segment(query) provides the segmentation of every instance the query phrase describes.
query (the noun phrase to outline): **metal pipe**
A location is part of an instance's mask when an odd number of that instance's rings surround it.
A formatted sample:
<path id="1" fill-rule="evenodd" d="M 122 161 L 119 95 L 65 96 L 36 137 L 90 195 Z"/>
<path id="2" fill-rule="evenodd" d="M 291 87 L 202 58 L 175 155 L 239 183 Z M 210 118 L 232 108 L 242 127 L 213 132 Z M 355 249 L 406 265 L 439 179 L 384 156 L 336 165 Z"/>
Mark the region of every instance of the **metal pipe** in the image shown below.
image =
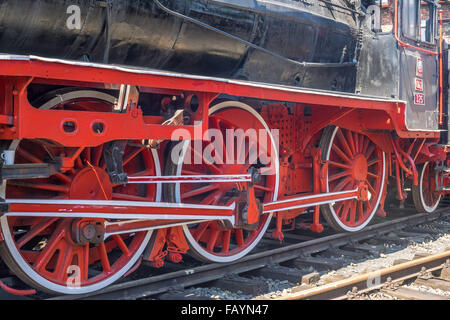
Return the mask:
<path id="1" fill-rule="evenodd" d="M 400 46 L 405 47 L 412 48 L 425 53 L 428 54 L 436 56 L 438 55 L 438 52 L 436 52 L 425 49 L 415 46 L 409 44 L 402 41 L 399 36 L 398 23 L 399 12 L 398 7 L 398 0 L 395 0 L 395 10 L 394 29 L 395 27 L 394 34 L 395 38 L 397 42 L 398 42 Z"/>
<path id="2" fill-rule="evenodd" d="M 440 62 L 440 99 L 439 118 L 439 125 L 443 125 L 443 73 L 443 10 L 441 9 L 439 10 L 440 20 L 440 44 L 439 48 Z"/>
<path id="3" fill-rule="evenodd" d="M 407 159 L 410 164 L 412 169 L 412 174 L 415 187 L 416 186 L 418 186 L 418 174 L 416 166 L 414 161 L 409 154 L 408 154 L 401 149 L 398 144 L 398 140 L 396 140 L 396 144 L 400 153 Z"/>

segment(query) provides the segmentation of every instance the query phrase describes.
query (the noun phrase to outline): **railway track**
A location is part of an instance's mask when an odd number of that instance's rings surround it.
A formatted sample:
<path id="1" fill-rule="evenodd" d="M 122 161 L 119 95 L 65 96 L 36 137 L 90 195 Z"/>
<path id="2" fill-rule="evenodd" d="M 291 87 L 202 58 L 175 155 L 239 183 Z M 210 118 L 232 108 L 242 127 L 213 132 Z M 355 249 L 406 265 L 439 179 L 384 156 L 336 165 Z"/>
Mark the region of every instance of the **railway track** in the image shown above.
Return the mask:
<path id="1" fill-rule="evenodd" d="M 302 272 L 298 267 L 302 266 L 308 271 L 308 265 L 325 266 L 329 269 L 336 268 L 343 265 L 339 261 L 318 257 L 317 254 L 332 253 L 353 255 L 364 251 L 367 255 L 376 253 L 376 246 L 372 248 L 360 243 L 373 239 L 383 239 L 387 241 L 389 234 L 397 232 L 401 235 L 413 235 L 420 236 L 420 233 L 409 233 L 403 230 L 414 230 L 418 225 L 436 222 L 450 217 L 450 209 L 442 208 L 432 214 L 418 214 L 397 218 L 391 221 L 371 225 L 363 231 L 352 234 L 340 234 L 328 235 L 310 240 L 308 236 L 295 234 L 290 234 L 286 239 L 286 243 L 280 247 L 278 242 L 265 239 L 254 253 L 235 263 L 227 264 L 202 264 L 187 259 L 183 266 L 171 264 L 160 270 L 151 269 L 144 265 L 135 273 L 137 278 L 152 271 L 151 275 L 137 279 L 129 278 L 98 292 L 86 295 L 49 297 L 41 296 L 36 298 L 55 300 L 83 300 L 110 299 L 125 300 L 148 299 L 183 299 L 183 294 L 187 288 L 215 286 L 228 291 L 234 291 L 238 288 L 251 296 L 256 296 L 267 288 L 267 284 L 244 275 L 258 275 L 278 279 L 282 279 L 286 282 L 304 279 L 314 278 L 317 274 L 306 271 Z M 392 243 L 399 243 L 406 240 L 398 238 L 391 238 Z M 288 241 L 298 241 L 294 245 Z"/>
<path id="2" fill-rule="evenodd" d="M 28 298 L 42 300 L 127 300 L 150 299 L 174 300 L 193 299 L 210 299 L 210 297 L 202 296 L 195 292 L 207 291 L 210 286 L 226 292 L 240 292 L 238 299 L 264 298 L 263 294 L 277 290 L 270 284 L 276 282 L 279 290 L 280 284 L 284 288 L 295 287 L 293 291 L 297 290 L 297 283 L 303 283 L 312 291 L 304 290 L 305 286 L 301 287 L 301 293 L 286 294 L 282 297 L 273 297 L 286 300 L 301 298 L 362 298 L 370 292 L 361 291 L 356 284 L 346 286 L 338 293 L 315 293 L 318 287 L 309 288 L 323 272 L 337 269 L 361 257 L 369 259 L 384 252 L 379 244 L 371 245 L 366 243 L 377 239 L 378 243 L 388 242 L 399 245 L 406 245 L 411 242 L 410 237 L 427 238 L 436 231 L 428 231 L 419 226 L 425 224 L 434 224 L 440 221 L 450 224 L 450 208 L 444 207 L 431 214 L 419 214 L 409 215 L 408 209 L 390 212 L 393 220 L 371 225 L 363 231 L 352 234 L 332 234 L 318 235 L 310 233 L 287 233 L 285 243 L 280 246 L 280 242 L 269 239 L 270 230 L 254 253 L 237 262 L 229 264 L 203 264 L 187 257 L 183 265 L 167 264 L 163 269 L 154 269 L 144 264 L 135 272 L 118 283 L 96 293 L 73 296 L 49 296 L 39 293 Z M 1 279 L 5 283 L 16 287 L 22 284 L 14 277 L 9 276 Z M 393 284 L 385 284 L 388 276 L 380 279 L 380 288 L 374 286 L 372 291 L 387 290 L 385 286 Z M 402 280 L 412 280 L 425 266 L 415 266 L 409 278 Z M 435 267 L 440 267 L 450 256 L 444 256 Z M 397 289 L 399 283 L 394 277 L 394 281 Z M 335 257 L 345 256 L 347 260 Z M 304 296 L 310 292 L 311 297 Z M 227 298 L 234 299 L 229 294 Z M 334 287 L 330 283 L 327 287 Z M 393 233 L 399 236 L 392 237 Z"/>
<path id="3" fill-rule="evenodd" d="M 276 300 L 312 300 L 316 299 L 325 300 L 359 300 L 368 299 L 367 295 L 375 291 L 379 291 L 388 296 L 395 298 L 407 300 L 449 300 L 450 296 L 440 295 L 413 289 L 408 285 L 403 285 L 405 283 L 445 292 L 450 292 L 450 248 L 445 252 L 402 263 L 385 269 L 321 286 L 279 298 Z"/>

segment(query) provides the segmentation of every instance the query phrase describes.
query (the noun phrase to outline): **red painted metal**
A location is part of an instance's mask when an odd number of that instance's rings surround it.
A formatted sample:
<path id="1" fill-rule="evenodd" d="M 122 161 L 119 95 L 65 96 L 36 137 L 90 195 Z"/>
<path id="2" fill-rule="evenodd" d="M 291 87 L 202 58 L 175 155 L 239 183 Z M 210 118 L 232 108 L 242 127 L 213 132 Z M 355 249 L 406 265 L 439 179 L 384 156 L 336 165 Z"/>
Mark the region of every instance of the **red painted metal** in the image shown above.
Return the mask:
<path id="1" fill-rule="evenodd" d="M 439 52 L 440 68 L 439 66 L 440 74 L 439 81 L 440 89 L 440 93 L 439 98 L 440 96 L 439 119 L 439 125 L 443 125 L 443 115 L 444 93 L 444 88 L 443 84 L 444 80 L 443 71 L 444 64 L 443 47 L 443 43 L 444 39 L 443 34 L 443 11 L 441 8 L 439 11 L 438 9 L 439 15 L 439 22 L 440 20 L 439 29 Z"/>
<path id="2" fill-rule="evenodd" d="M 6 217 L 12 233 L 15 227 L 28 230 L 22 237 L 10 239 L 14 242 L 21 257 L 39 276 L 57 285 L 66 286 L 69 280 L 68 268 L 73 265 L 79 267 L 79 286 L 83 287 L 106 281 L 124 268 L 139 248 L 143 245 L 147 232 L 137 232 L 133 234 L 114 235 L 95 246 L 79 243 L 74 240 L 74 234 L 80 231 L 77 226 L 104 224 L 105 219 L 77 219 L 67 214 L 60 214 L 65 218 L 55 217 Z M 41 163 L 47 158 L 54 159 L 58 157 L 70 158 L 70 164 L 66 170 L 46 179 L 22 180 L 7 180 L 6 196 L 8 200 L 28 198 L 42 199 L 46 201 L 78 199 L 96 201 L 108 199 L 152 202 L 156 200 L 156 186 L 151 185 L 138 189 L 132 186 L 118 186 L 112 185 L 105 170 L 106 166 L 103 156 L 103 145 L 96 147 L 70 148 L 52 145 L 40 140 L 30 141 L 25 139 L 17 146 L 15 163 Z M 124 155 L 124 171 L 131 176 L 135 174 L 156 175 L 156 167 L 150 149 L 127 146 Z M 63 206 L 57 205 L 44 208 L 38 204 L 33 207 L 36 213 L 40 210 L 61 212 Z M 95 264 L 99 266 L 98 273 L 94 275 L 89 274 L 89 268 Z M 14 204 L 9 208 L 21 210 L 32 207 L 25 204 L 16 206 Z M 34 251 L 28 250 L 30 245 L 36 246 Z M 42 240 L 41 249 L 35 244 Z"/>
<path id="3" fill-rule="evenodd" d="M 264 204 L 264 212 L 279 212 L 296 209 L 297 208 L 309 208 L 309 207 L 328 203 L 337 202 L 350 199 L 360 200 L 364 199 L 364 192 L 365 192 L 363 188 L 357 188 L 353 190 L 338 192 L 334 193 L 318 194 L 307 196 L 302 196 L 292 199 L 282 200 L 270 203 Z"/>
<path id="4" fill-rule="evenodd" d="M 166 256 L 167 256 L 169 251 L 165 250 L 165 245 L 167 240 L 168 228 L 163 228 L 165 229 L 160 229 L 155 232 L 157 232 L 154 240 L 150 247 L 148 247 L 149 252 L 144 254 L 144 259 L 150 262 L 151 265 L 155 268 L 162 268 L 164 265 Z"/>
<path id="5" fill-rule="evenodd" d="M 434 207 L 439 200 L 441 193 L 435 191 L 438 187 L 439 181 L 435 181 L 439 174 L 435 170 L 434 165 L 428 165 L 423 175 L 422 186 L 422 192 L 424 204 L 429 207 Z"/>
<path id="6" fill-rule="evenodd" d="M 128 183 L 191 183 L 210 183 L 233 182 L 238 183 L 247 182 L 251 182 L 252 178 L 250 174 L 242 175 L 234 175 L 230 174 L 228 175 L 224 175 L 202 176 L 198 175 L 192 176 L 174 176 L 136 177 L 128 177 Z"/>
<path id="7" fill-rule="evenodd" d="M 83 216 L 95 218 L 95 214 L 102 215 L 107 215 L 113 219 L 125 219 L 124 215 L 133 215 L 133 219 L 140 215 L 158 215 L 167 217 L 163 220 L 176 220 L 170 216 L 208 216 L 213 218 L 218 217 L 232 217 L 234 213 L 233 208 L 229 207 L 199 207 L 179 206 L 175 204 L 163 203 L 148 203 L 144 206 L 133 205 L 131 201 L 128 206 L 127 201 L 108 204 L 90 204 L 86 201 L 80 201 L 76 204 L 46 203 L 44 200 L 36 203 L 21 203 L 10 200 L 10 209 L 9 216 L 22 216 L 25 214 L 35 216 L 56 216 L 61 217 L 68 216 L 70 217 Z"/>
<path id="8" fill-rule="evenodd" d="M 373 99 L 356 96 L 342 95 L 333 95 L 284 87 L 248 84 L 244 82 L 185 76 L 174 77 L 163 73 L 139 73 L 132 70 L 121 70 L 80 65 L 72 65 L 63 63 L 31 59 L 29 60 L 0 60 L 3 75 L 9 76 L 8 81 L 16 88 L 13 92 L 14 107 L 5 106 L 5 110 L 14 110 L 14 114 L 5 114 L 14 118 L 14 125 L 6 127 L 0 133 L 5 139 L 44 138 L 70 146 L 97 146 L 110 140 L 123 139 L 135 140 L 151 137 L 155 139 L 170 139 L 178 128 L 185 129 L 193 137 L 196 129 L 201 129 L 202 134 L 207 128 L 207 120 L 200 126 L 164 126 L 160 117 L 144 116 L 139 108 L 129 108 L 125 114 L 115 114 L 107 113 L 63 111 L 39 110 L 30 106 L 26 98 L 26 88 L 31 81 L 42 79 L 53 79 L 55 84 L 61 81 L 67 81 L 105 84 L 124 83 L 141 86 L 143 89 L 155 87 L 165 90 L 180 90 L 194 93 L 200 97 L 201 105 L 199 115 L 203 120 L 207 119 L 207 111 L 209 103 L 218 93 L 223 93 L 252 98 L 288 101 L 316 106 L 341 107 L 372 111 L 379 110 L 388 116 L 400 136 L 408 136 L 413 134 L 406 129 L 404 115 L 404 104 L 398 101 Z M 101 133 L 92 131 L 92 125 L 98 122 L 104 123 L 105 131 Z M 65 132 L 62 125 L 67 122 L 73 122 L 77 129 L 73 132 Z M 47 127 L 37 126 L 34 119 L 46 119 Z M 415 135 L 436 137 L 436 133 L 427 132 L 415 133 Z"/>
<path id="9" fill-rule="evenodd" d="M 12 288 L 8 286 L 1 281 L 0 282 L 0 288 L 9 293 L 13 295 L 20 296 L 27 296 L 36 294 L 36 290 L 32 289 L 26 290 L 20 290 Z"/>
<path id="10" fill-rule="evenodd" d="M 169 229 L 167 240 L 167 245 L 168 257 L 169 261 L 174 263 L 178 263 L 182 262 L 183 255 L 187 253 L 189 249 L 189 246 L 185 238 L 182 227 L 178 226 L 179 227 L 173 227 Z"/>
<path id="11" fill-rule="evenodd" d="M 390 139 L 397 162 L 406 174 L 413 177 L 413 182 L 416 187 L 418 184 L 418 174 L 416 166 L 414 161 L 409 154 L 408 154 L 400 147 L 398 139 L 394 140 L 391 135 Z M 410 163 L 411 169 L 407 168 L 405 164 L 403 162 L 402 156 Z"/>
<path id="12" fill-rule="evenodd" d="M 371 195 L 370 199 L 360 197 L 355 201 L 351 200 L 338 203 L 333 206 L 330 210 L 346 227 L 357 227 L 365 223 L 371 216 L 383 187 L 382 183 L 383 179 L 383 151 L 366 136 L 346 129 L 338 128 L 330 147 L 330 156 L 328 162 L 328 175 L 327 179 L 329 192 L 340 192 L 358 187 L 365 186 Z"/>
<path id="13" fill-rule="evenodd" d="M 249 136 L 239 141 L 236 137 L 233 152 L 225 144 L 225 139 L 218 148 L 224 157 L 213 163 L 204 158 L 204 150 L 208 150 L 212 145 L 212 141 L 204 141 L 200 143 L 200 149 L 195 148 L 195 143 L 188 145 L 186 156 L 194 160 L 200 151 L 201 163 L 182 161 L 182 168 L 177 168 L 182 175 L 220 175 L 247 174 L 249 170 L 257 159 L 266 154 L 270 160 L 266 167 L 270 167 L 273 161 L 272 148 L 258 143 L 262 135 L 258 134 L 252 142 Z M 240 226 L 232 226 L 219 221 L 209 221 L 189 226 L 190 233 L 202 251 L 220 258 L 225 258 L 238 254 L 253 244 L 260 234 L 269 218 L 270 214 L 263 214 L 260 218 L 255 202 L 253 207 L 251 199 L 248 214 L 248 223 L 260 220 L 256 230 L 249 231 Z M 226 183 L 185 183 L 180 185 L 179 200 L 183 203 L 187 203 L 207 205 L 216 205 L 225 201 L 229 203 L 235 201 L 240 202 L 243 197 L 248 203 L 248 197 L 262 201 L 269 201 L 274 197 L 276 181 L 274 175 L 263 176 L 260 181 L 253 184 L 252 188 L 248 188 L 246 184 Z M 226 130 L 236 132 L 241 129 L 245 132 L 249 129 L 254 129 L 258 132 L 266 133 L 264 126 L 249 112 L 243 109 L 230 107 L 219 110 L 210 116 L 209 123 L 209 128 L 222 132 L 223 137 L 227 137 Z M 252 146 L 256 147 L 254 155 L 256 159 L 250 159 L 250 151 Z M 237 193 L 232 197 L 233 189 L 237 189 Z M 240 217 L 236 217 L 237 223 L 241 221 Z M 246 195 L 249 191 L 255 195 Z M 242 158 L 246 161 L 237 161 Z M 236 208 L 240 207 L 238 202 Z M 236 210 L 241 214 L 240 210 Z"/>
<path id="14" fill-rule="evenodd" d="M 439 53 L 416 46 L 407 43 L 401 40 L 399 34 L 399 30 L 398 26 L 399 16 L 398 4 L 398 0 L 395 0 L 395 14 L 394 23 L 395 37 L 400 46 L 401 46 L 413 49 L 430 55 L 437 56 Z"/>

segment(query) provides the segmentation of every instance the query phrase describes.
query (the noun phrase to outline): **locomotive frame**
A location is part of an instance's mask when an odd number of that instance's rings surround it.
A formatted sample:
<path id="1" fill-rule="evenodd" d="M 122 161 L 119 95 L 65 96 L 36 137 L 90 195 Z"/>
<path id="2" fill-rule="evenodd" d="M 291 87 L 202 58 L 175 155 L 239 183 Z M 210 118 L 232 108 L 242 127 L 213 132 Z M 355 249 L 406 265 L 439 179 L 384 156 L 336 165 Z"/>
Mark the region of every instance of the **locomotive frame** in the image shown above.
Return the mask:
<path id="1" fill-rule="evenodd" d="M 337 231 L 354 232 L 364 229 L 375 215 L 386 216 L 384 209 L 390 184 L 394 200 L 404 204 L 409 187 L 417 210 L 433 212 L 448 189 L 448 144 L 442 136 L 445 117 L 447 56 L 441 32 L 436 51 L 410 43 L 401 34 L 396 13 L 394 33 L 380 36 L 396 42 L 398 55 L 407 52 L 417 58 L 414 63 L 431 58 L 439 65 L 439 92 L 433 110 L 439 110 L 438 123 L 412 129 L 408 119 L 412 109 L 409 93 L 393 98 L 367 94 L 371 89 L 365 88 L 358 94 L 309 89 L 290 86 L 183 74 L 179 73 L 30 56 L 0 55 L 0 135 L 3 151 L 2 159 L 1 216 L 0 250 L 4 261 L 20 278 L 36 288 L 52 293 L 79 294 L 98 290 L 112 283 L 137 266 L 144 259 L 161 268 L 165 260 L 180 263 L 183 255 L 189 252 L 203 261 L 226 263 L 240 259 L 256 246 L 273 220 L 274 228 L 273 237 L 282 241 L 284 231 L 297 227 L 296 218 L 310 212 L 310 223 L 300 225 L 321 233 L 323 219 Z M 257 128 L 269 136 L 269 158 L 276 171 L 264 177 L 260 165 L 203 164 L 184 167 L 185 148 L 176 163 L 168 164 L 168 153 L 182 143 L 195 142 L 200 136 L 207 145 L 208 130 L 245 129 Z M 169 111 L 167 115 L 156 114 L 140 106 L 144 98 Z M 52 95 L 38 103 L 29 100 L 39 88 L 52 88 Z M 33 239 L 41 235 L 49 237 L 42 247 Z M 277 143 L 271 132 L 274 128 L 281 133 Z M 414 110 L 420 120 L 425 112 Z M 178 113 L 171 109 L 174 105 L 184 112 Z M 398 13 L 399 0 L 395 0 L 394 7 Z"/>

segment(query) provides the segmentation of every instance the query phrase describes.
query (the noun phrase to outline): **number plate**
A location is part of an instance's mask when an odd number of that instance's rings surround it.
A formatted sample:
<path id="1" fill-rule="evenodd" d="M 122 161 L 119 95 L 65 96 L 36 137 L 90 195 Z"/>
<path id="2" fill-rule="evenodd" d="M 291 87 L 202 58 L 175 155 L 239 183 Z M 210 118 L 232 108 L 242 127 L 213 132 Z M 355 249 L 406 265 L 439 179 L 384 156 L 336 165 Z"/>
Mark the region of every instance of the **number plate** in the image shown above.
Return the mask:
<path id="1" fill-rule="evenodd" d="M 414 104 L 417 105 L 423 105 L 424 107 L 425 103 L 425 95 L 421 93 L 415 93 L 414 96 Z"/>

